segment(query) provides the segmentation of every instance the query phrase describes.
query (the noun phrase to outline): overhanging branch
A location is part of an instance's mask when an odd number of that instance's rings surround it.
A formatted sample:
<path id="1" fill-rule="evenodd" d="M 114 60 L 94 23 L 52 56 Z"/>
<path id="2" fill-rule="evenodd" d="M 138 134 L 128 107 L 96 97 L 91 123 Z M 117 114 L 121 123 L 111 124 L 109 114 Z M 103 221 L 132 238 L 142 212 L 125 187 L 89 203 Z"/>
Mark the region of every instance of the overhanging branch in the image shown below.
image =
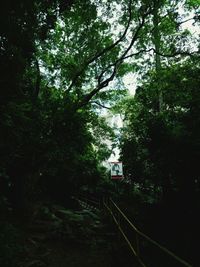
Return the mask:
<path id="1" fill-rule="evenodd" d="M 78 79 L 84 72 L 89 65 L 94 62 L 99 58 L 105 54 L 110 51 L 118 45 L 125 37 L 130 26 L 132 19 L 132 9 L 131 11 L 132 0 L 130 0 L 129 3 L 128 10 L 129 16 L 127 25 L 123 33 L 119 39 L 109 46 L 103 49 L 102 51 L 98 52 L 92 57 L 87 61 L 86 62 L 81 70 L 77 72 L 72 80 L 72 81 L 67 90 L 70 91 L 72 88 L 76 83 Z"/>
<path id="2" fill-rule="evenodd" d="M 168 54 L 161 53 L 159 50 L 159 52 L 157 51 L 153 48 L 151 48 L 152 51 L 157 54 L 163 57 L 174 58 L 172 57 L 181 56 L 193 56 L 199 54 L 199 51 L 190 52 L 186 51 L 175 51 L 174 53 Z"/>
<path id="3" fill-rule="evenodd" d="M 112 108 L 107 106 L 106 106 L 96 101 L 93 101 L 90 103 L 95 104 L 103 108 L 105 108 L 110 110 Z"/>
<path id="4" fill-rule="evenodd" d="M 151 13 L 150 8 L 142 17 L 142 19 L 140 23 L 136 29 L 134 33 L 131 41 L 129 45 L 125 51 L 122 54 L 114 63 L 110 64 L 99 74 L 98 79 L 98 83 L 96 88 L 91 91 L 91 92 L 84 96 L 83 100 L 81 100 L 78 104 L 78 108 L 87 105 L 87 104 L 98 92 L 109 84 L 114 78 L 116 74 L 118 68 L 122 63 L 125 59 L 129 57 L 140 53 L 145 50 L 142 50 L 134 54 L 127 56 L 128 53 L 133 46 L 137 39 L 139 35 L 140 31 L 144 25 L 146 17 Z M 111 75 L 107 78 L 103 79 L 104 74 L 111 69 L 112 67 L 113 69 Z"/>

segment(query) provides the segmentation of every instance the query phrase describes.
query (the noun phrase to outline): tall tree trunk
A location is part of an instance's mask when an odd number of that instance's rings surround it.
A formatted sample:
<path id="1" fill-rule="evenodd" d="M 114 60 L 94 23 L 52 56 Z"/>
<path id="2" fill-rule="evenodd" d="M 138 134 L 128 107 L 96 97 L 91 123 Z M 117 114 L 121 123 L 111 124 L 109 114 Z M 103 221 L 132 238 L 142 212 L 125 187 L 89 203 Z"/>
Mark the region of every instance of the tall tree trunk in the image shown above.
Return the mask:
<path id="1" fill-rule="evenodd" d="M 162 111 L 163 107 L 163 95 L 161 83 L 160 84 L 159 80 L 161 73 L 161 67 L 162 69 L 161 62 L 161 58 L 159 52 L 160 52 L 161 38 L 159 28 L 159 9 L 161 5 L 161 1 L 159 0 L 155 0 L 154 3 L 153 22 L 154 29 L 153 32 L 153 40 L 155 51 L 156 51 L 155 56 L 155 67 L 157 79 L 158 87 L 158 91 L 159 111 Z"/>
<path id="2" fill-rule="evenodd" d="M 41 80 L 41 76 L 39 63 L 37 57 L 35 62 L 37 73 L 35 88 L 34 94 L 34 98 L 37 99 L 40 91 Z"/>

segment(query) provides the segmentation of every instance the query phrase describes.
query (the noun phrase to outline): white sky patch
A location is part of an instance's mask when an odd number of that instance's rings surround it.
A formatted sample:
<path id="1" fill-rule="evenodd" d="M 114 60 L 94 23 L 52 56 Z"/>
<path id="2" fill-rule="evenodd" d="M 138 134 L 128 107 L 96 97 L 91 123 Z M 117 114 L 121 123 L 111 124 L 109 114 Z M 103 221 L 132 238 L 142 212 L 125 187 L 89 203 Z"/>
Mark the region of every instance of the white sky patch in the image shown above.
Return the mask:
<path id="1" fill-rule="evenodd" d="M 118 148 L 114 148 L 116 149 L 113 149 L 113 151 L 108 161 L 109 162 L 114 162 L 119 160 L 120 152 Z"/>
<path id="2" fill-rule="evenodd" d="M 188 29 L 193 35 L 197 35 L 200 34 L 200 29 L 199 25 L 194 25 L 194 20 L 189 20 L 191 21 L 188 21 L 182 25 L 182 28 L 183 30 Z M 193 17 L 192 15 L 191 18 Z"/>
<path id="3" fill-rule="evenodd" d="M 123 122 L 122 118 L 120 114 L 112 115 L 114 114 L 111 113 L 107 114 L 107 120 L 110 126 L 115 129 L 116 134 L 118 134 L 120 130 L 123 126 Z M 120 152 L 118 147 L 112 149 L 112 153 L 108 160 L 108 162 L 117 161 L 119 160 Z M 112 147 L 112 142 L 108 141 L 107 143 L 110 148 Z"/>
<path id="4" fill-rule="evenodd" d="M 123 81 L 125 85 L 125 86 L 129 91 L 131 95 L 134 95 L 136 90 L 137 84 L 137 74 L 135 73 L 128 73 L 130 74 L 126 74 L 123 78 Z"/>

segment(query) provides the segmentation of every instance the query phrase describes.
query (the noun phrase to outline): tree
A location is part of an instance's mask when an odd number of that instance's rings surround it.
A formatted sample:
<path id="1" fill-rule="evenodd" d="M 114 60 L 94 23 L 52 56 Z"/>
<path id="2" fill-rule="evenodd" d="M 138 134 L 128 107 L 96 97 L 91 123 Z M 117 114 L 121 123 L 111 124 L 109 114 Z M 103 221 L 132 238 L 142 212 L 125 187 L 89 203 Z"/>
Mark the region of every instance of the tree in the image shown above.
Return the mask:
<path id="1" fill-rule="evenodd" d="M 10 1 L 1 4 L 0 36 L 1 36 L 0 54 L 1 64 L 1 88 L 2 92 L 1 97 L 1 104 L 5 103 L 8 101 L 18 98 L 24 98 L 28 92 L 29 95 L 35 93 L 31 91 L 30 85 L 27 93 L 27 81 L 24 76 L 27 68 L 29 68 L 31 64 L 34 64 L 35 60 L 34 55 L 36 50 L 35 43 L 46 39 L 48 31 L 53 28 L 57 17 L 57 13 L 61 13 L 71 5 L 71 1 L 51 1 L 51 3 L 48 1 L 26 1 L 20 0 L 11 4 Z"/>
<path id="2" fill-rule="evenodd" d="M 199 152 L 198 140 L 199 120 L 196 115 L 199 109 L 199 103 L 198 82 L 199 72 L 198 59 L 188 61 L 181 65 L 175 65 L 169 69 L 162 70 L 163 94 L 165 98 L 165 108 L 162 113 L 157 113 L 158 101 L 155 91 L 155 87 L 157 83 L 156 76 L 150 76 L 148 82 L 141 87 L 137 89 L 135 98 L 126 107 L 127 116 L 125 120 L 126 124 L 122 141 L 122 155 L 127 169 L 127 173 L 131 174 L 133 180 L 143 184 L 148 180 L 154 185 L 162 188 L 164 196 L 169 200 L 175 193 L 181 196 L 181 201 L 186 200 L 188 203 L 188 197 L 192 200 L 199 191 L 198 170 L 197 160 Z"/>

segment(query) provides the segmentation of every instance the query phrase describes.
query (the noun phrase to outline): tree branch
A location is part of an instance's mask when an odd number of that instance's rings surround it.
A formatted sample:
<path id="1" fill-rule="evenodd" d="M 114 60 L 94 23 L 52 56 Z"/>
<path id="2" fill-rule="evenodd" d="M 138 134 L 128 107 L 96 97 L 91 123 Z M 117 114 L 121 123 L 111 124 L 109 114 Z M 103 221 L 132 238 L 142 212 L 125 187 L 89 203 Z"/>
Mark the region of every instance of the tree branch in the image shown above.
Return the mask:
<path id="1" fill-rule="evenodd" d="M 132 0 L 130 0 L 129 3 L 128 9 L 129 15 L 129 17 L 127 25 L 123 33 L 119 39 L 109 46 L 105 48 L 101 51 L 96 53 L 92 58 L 87 61 L 86 62 L 81 70 L 77 72 L 72 80 L 72 81 L 67 90 L 70 91 L 72 88 L 76 83 L 79 77 L 83 74 L 85 70 L 88 66 L 99 58 L 106 53 L 110 51 L 120 43 L 125 37 L 130 26 L 132 19 L 132 9 L 131 11 Z"/>
<path id="2" fill-rule="evenodd" d="M 200 52 L 198 51 L 191 52 L 183 51 L 177 51 L 171 54 L 165 54 L 157 51 L 153 48 L 149 49 L 155 52 L 153 53 L 155 53 L 163 57 L 170 57 L 168 58 L 178 56 L 180 55 L 185 56 L 191 56 L 196 55 Z"/>
<path id="3" fill-rule="evenodd" d="M 109 109 L 110 111 L 111 107 L 108 107 L 102 104 L 97 102 L 98 101 L 93 101 L 90 103 L 93 103 L 103 108 Z"/>
<path id="4" fill-rule="evenodd" d="M 109 78 L 108 78 L 99 84 L 98 84 L 96 88 L 91 91 L 91 92 L 84 96 L 83 100 L 78 103 L 78 108 L 82 107 L 88 104 L 89 101 L 102 89 L 107 86 L 108 86 L 108 85 L 114 78 L 116 73 L 117 67 L 117 65 L 115 65 L 112 73 Z"/>
<path id="5" fill-rule="evenodd" d="M 133 53 L 124 57 L 123 60 L 130 58 L 134 56 L 136 56 L 142 53 L 147 53 L 153 51 L 153 48 L 149 48 L 151 49 L 146 49 L 148 50 L 144 49 L 139 51 L 135 53 Z"/>
<path id="6" fill-rule="evenodd" d="M 141 22 L 138 26 L 134 33 L 133 37 L 128 47 L 127 48 L 117 60 L 113 63 L 108 65 L 100 74 L 98 78 L 98 84 L 96 88 L 86 95 L 85 96 L 83 100 L 78 103 L 78 108 L 85 106 L 98 92 L 109 84 L 114 78 L 116 74 L 118 68 L 126 58 L 130 57 L 130 55 L 128 56 L 126 56 L 134 44 L 138 37 L 141 29 L 144 25 L 146 17 L 150 14 L 150 10 L 143 15 Z M 109 77 L 102 81 L 103 76 L 106 72 L 108 70 L 112 68 L 113 66 L 113 69 L 112 73 Z M 141 52 L 140 50 L 139 52 L 135 54 L 137 54 Z M 134 55 L 133 53 L 132 56 Z"/>
<path id="7" fill-rule="evenodd" d="M 177 22 L 178 27 L 179 26 L 187 22 L 195 19 L 195 17 L 191 17 L 193 18 L 189 18 L 183 21 Z"/>

